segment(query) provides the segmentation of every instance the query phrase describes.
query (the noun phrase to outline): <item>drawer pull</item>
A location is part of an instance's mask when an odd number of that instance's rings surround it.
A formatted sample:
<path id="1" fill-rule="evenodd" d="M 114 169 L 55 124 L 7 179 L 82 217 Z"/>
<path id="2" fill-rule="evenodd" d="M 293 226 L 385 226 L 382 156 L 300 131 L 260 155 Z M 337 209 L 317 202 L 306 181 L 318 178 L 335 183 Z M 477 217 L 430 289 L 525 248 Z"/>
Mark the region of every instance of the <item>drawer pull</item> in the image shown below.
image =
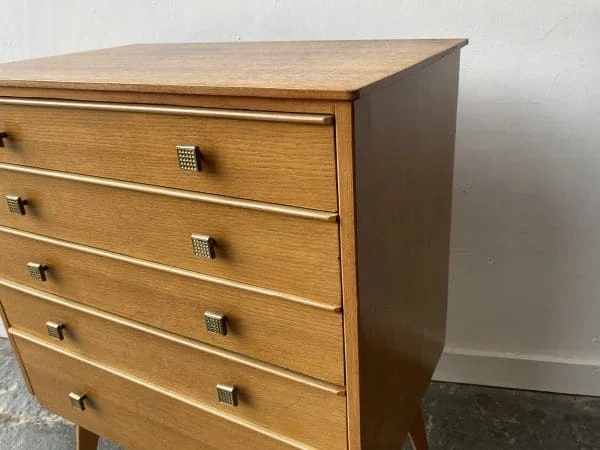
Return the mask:
<path id="1" fill-rule="evenodd" d="M 214 247 L 215 241 L 210 236 L 194 234 L 191 237 L 192 241 L 194 254 L 201 257 L 208 259 L 215 259 L 215 254 Z"/>
<path id="2" fill-rule="evenodd" d="M 182 145 L 177 145 L 176 147 L 178 163 L 180 169 L 188 171 L 202 171 L 202 156 L 198 146 Z"/>
<path id="3" fill-rule="evenodd" d="M 51 322 L 53 321 L 48 321 L 46 324 L 48 335 L 52 338 L 60 341 L 64 340 L 64 335 L 63 330 L 65 329 L 65 325 L 61 323 Z"/>
<path id="4" fill-rule="evenodd" d="M 230 405 L 234 407 L 238 405 L 237 390 L 236 386 L 225 385 L 221 384 L 216 385 L 218 397 L 219 402 Z"/>
<path id="5" fill-rule="evenodd" d="M 86 407 L 85 406 L 85 400 L 87 400 L 87 398 L 86 394 L 79 394 L 72 392 L 70 394 L 69 392 L 69 397 L 71 404 L 72 407 L 80 411 L 85 411 Z"/>
<path id="6" fill-rule="evenodd" d="M 28 203 L 28 201 L 23 199 L 19 196 L 11 195 L 7 195 L 6 198 L 9 209 L 11 213 L 19 215 L 26 215 L 25 207 Z"/>
<path id="7" fill-rule="evenodd" d="M 9 136 L 7 132 L 5 131 L 0 131 L 0 148 L 4 148 L 5 146 L 4 139 L 8 139 Z"/>
<path id="8" fill-rule="evenodd" d="M 227 335 L 227 319 L 225 315 L 220 314 L 208 311 L 207 310 L 204 314 L 206 328 L 208 332 L 218 334 L 223 336 Z"/>
<path id="9" fill-rule="evenodd" d="M 47 268 L 45 265 L 31 262 L 28 262 L 27 265 L 31 278 L 32 278 L 36 280 L 44 282 L 47 280 L 45 272 L 46 272 Z"/>

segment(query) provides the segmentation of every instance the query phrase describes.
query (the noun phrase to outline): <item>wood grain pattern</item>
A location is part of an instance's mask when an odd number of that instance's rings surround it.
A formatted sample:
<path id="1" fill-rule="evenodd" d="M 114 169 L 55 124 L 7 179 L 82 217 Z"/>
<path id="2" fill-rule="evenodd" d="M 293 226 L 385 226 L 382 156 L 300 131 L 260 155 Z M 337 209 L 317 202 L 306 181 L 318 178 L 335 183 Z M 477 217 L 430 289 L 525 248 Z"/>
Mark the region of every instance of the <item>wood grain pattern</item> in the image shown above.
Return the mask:
<path id="1" fill-rule="evenodd" d="M 38 401 L 47 409 L 130 450 L 146 450 L 150 448 L 173 448 L 185 450 L 193 450 L 223 448 L 256 448 L 273 449 L 308 448 L 303 444 L 227 415 L 218 413 L 128 375 L 103 367 L 88 360 L 54 350 L 52 346 L 42 345 L 22 334 L 15 333 L 18 348 L 24 355 L 27 370 L 32 380 Z M 71 407 L 68 397 L 70 392 L 87 392 L 88 398 L 86 410 L 82 412 Z"/>
<path id="2" fill-rule="evenodd" d="M 322 222 L 183 199 L 135 192 L 9 171 L 0 169 L 0 195 L 15 194 L 27 199 L 31 203 L 27 206 L 28 216 L 16 216 L 10 213 L 7 207 L 0 208 L 0 225 L 24 230 L 190 270 L 316 299 L 325 303 L 340 304 L 339 265 L 339 248 L 337 223 Z M 190 236 L 194 233 L 208 235 L 216 239 L 216 259 L 209 260 L 193 255 Z"/>
<path id="3" fill-rule="evenodd" d="M 160 338 L 111 320 L 79 311 L 67 302 L 61 304 L 0 286 L 0 294 L 12 328 L 93 360 L 101 364 L 142 379 L 184 397 L 290 437 L 311 446 L 322 448 L 344 448 L 346 441 L 346 410 L 344 397 L 252 367 L 219 357 L 195 347 L 190 347 Z M 215 389 L 218 383 L 236 386 L 239 390 L 239 405 L 235 407 L 219 403 Z M 63 341 L 56 341 L 49 337 L 46 328 L 47 320 L 65 325 Z"/>
<path id="4" fill-rule="evenodd" d="M 181 95 L 177 94 L 116 91 L 96 91 L 69 89 L 39 88 L 9 87 L 0 86 L 0 97 L 9 98 L 51 99 L 64 100 L 89 101 L 156 105 L 172 105 L 198 107 L 235 109 L 253 111 L 270 111 L 294 113 L 319 113 L 332 114 L 334 111 L 332 102 L 327 100 L 301 99 L 291 99 L 256 97 L 214 96 Z"/>
<path id="5" fill-rule="evenodd" d="M 358 280 L 358 316 L 356 321 L 348 323 L 352 316 L 345 316 L 345 330 L 352 329 L 358 336 L 359 366 L 361 448 L 372 449 L 401 448 L 444 345 L 448 276 L 451 204 L 459 54 L 456 52 L 387 88 L 355 102 L 355 147 L 357 268 Z"/>
<path id="6" fill-rule="evenodd" d="M 344 330 L 345 371 L 347 396 L 348 446 L 349 450 L 361 449 L 360 381 L 359 376 L 358 317 L 358 292 L 356 266 L 356 232 L 354 149 L 354 128 L 353 105 L 349 103 L 338 103 L 335 108 L 336 132 L 337 172 L 338 177 L 339 219 L 341 258 L 341 273 L 343 304 Z"/>
<path id="7" fill-rule="evenodd" d="M 16 343 L 13 336 L 8 332 L 8 339 L 20 369 L 20 372 L 24 381 L 24 383 L 28 390 L 30 394 L 35 395 L 20 354 L 17 348 Z M 4 327 L 5 330 L 7 330 L 11 327 L 7 317 L 0 298 L 0 322 Z"/>
<path id="8" fill-rule="evenodd" d="M 199 117 L 184 115 L 145 113 L 0 104 L 0 128 L 8 132 L 7 146 L 0 153 L 1 162 L 162 186 L 335 212 L 337 207 L 335 177 L 335 160 L 332 127 L 306 124 L 277 123 L 262 121 Z M 177 164 L 176 145 L 198 145 L 202 154 L 202 172 L 182 171 Z"/>
<path id="9" fill-rule="evenodd" d="M 194 339 L 337 384 L 344 385 L 344 367 L 341 314 L 271 297 L 258 293 L 204 281 L 71 249 L 67 247 L 17 235 L 0 229 L 0 272 L 3 278 L 64 297 L 111 313 Z M 207 332 L 203 320 L 205 310 L 227 315 L 228 331 L 227 337 Z M 37 262 L 48 266 L 45 282 L 32 280 L 26 267 L 27 262 Z"/>
<path id="10" fill-rule="evenodd" d="M 98 446 L 99 436 L 84 428 L 77 425 L 76 428 L 76 450 L 96 450 Z"/>
<path id="11" fill-rule="evenodd" d="M 448 40 L 329 41 L 189 44 L 160 44 L 136 45 L 4 64 L 0 66 L 0 86 L 141 92 L 286 98 L 310 98 L 340 100 L 353 99 L 370 90 L 415 70 L 466 44 L 465 40 Z"/>

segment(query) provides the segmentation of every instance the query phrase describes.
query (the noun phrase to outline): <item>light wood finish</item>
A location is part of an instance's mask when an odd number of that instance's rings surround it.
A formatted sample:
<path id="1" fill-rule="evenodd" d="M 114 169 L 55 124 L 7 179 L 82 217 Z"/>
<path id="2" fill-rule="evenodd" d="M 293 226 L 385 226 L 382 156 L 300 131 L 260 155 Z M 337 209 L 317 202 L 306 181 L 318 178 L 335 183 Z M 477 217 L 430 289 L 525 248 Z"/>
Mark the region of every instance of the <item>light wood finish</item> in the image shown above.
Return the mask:
<path id="1" fill-rule="evenodd" d="M 34 336 L 12 326 L 9 331 L 16 338 L 34 388 L 42 386 L 46 396 L 55 383 L 42 361 L 67 357 L 69 369 L 107 373 L 104 386 L 116 378 L 146 391 L 138 396 L 152 399 L 154 428 L 131 412 L 138 409 L 135 389 L 123 405 L 110 401 L 86 428 L 129 446 L 160 446 L 159 431 L 170 438 L 168 447 L 265 448 L 279 444 L 357 450 L 387 450 L 401 447 L 409 436 L 418 450 L 427 446 L 419 404 L 444 346 L 453 164 L 460 48 L 468 41 L 457 40 L 355 41 L 138 45 L 0 65 L 0 110 L 14 108 L 27 125 L 24 111 L 45 100 L 87 102 L 84 110 L 51 108 L 63 129 L 77 128 L 80 114 L 107 114 L 111 117 L 135 116 L 132 127 L 141 136 L 142 121 L 165 120 L 177 127 L 180 120 L 216 124 L 207 132 L 221 141 L 230 121 L 234 130 L 241 130 L 240 119 L 152 114 L 165 107 L 202 109 L 201 115 L 235 111 L 243 119 L 267 112 L 270 119 L 310 116 L 323 124 L 246 121 L 252 143 L 287 142 L 276 150 L 277 167 L 270 167 L 267 147 L 249 151 L 258 180 L 251 172 L 210 185 L 182 184 L 149 160 L 142 175 L 117 162 L 113 152 L 105 168 L 71 151 L 68 136 L 36 137 L 52 149 L 49 155 L 29 145 L 40 161 L 0 159 L 0 194 L 16 194 L 33 201 L 22 218 L 0 209 L 0 245 L 7 255 L 0 257 L 0 296 L 8 288 L 8 308 Z M 245 416 L 209 402 L 217 401 L 195 384 L 213 375 L 219 367 L 263 389 L 271 378 L 323 398 L 301 396 L 292 414 L 277 410 L 269 393 L 254 404 L 241 403 Z M 247 317 L 232 336 L 216 337 L 194 328 L 200 311 L 222 305 L 228 317 Z M 60 314 L 91 333 L 78 343 L 67 332 L 65 341 L 49 343 L 41 317 Z M 189 239 L 191 233 L 211 235 L 218 241 L 217 259 L 209 262 L 192 256 Z M 25 262 L 31 254 L 48 261 L 47 282 L 37 284 L 10 264 Z M 75 413 L 53 399 L 46 406 L 79 424 Z M 294 146 L 305 134 L 319 146 L 305 155 Z M 234 146 L 244 166 L 246 144 L 241 137 Z M 63 164 L 65 153 L 76 159 L 72 169 Z M 73 381 L 68 377 L 55 382 L 65 390 Z M 211 367 L 207 373 L 191 375 L 199 366 Z M 279 182 L 269 177 L 292 177 Z M 196 133 L 188 127 L 178 133 Z M 288 131 L 281 137 L 275 127 Z"/>
<path id="2" fill-rule="evenodd" d="M 0 225 L 54 237 L 169 265 L 307 297 L 334 304 L 340 304 L 338 224 L 286 216 L 158 195 L 154 195 L 71 181 L 0 170 L 0 194 L 16 194 L 29 201 L 27 216 L 17 216 L 10 213 L 7 207 L 0 208 Z M 216 242 L 216 259 L 209 260 L 193 255 L 191 237 L 195 233 L 212 236 Z"/>
<path id="3" fill-rule="evenodd" d="M 335 159 L 332 126 L 322 126 L 332 116 L 319 115 L 237 111 L 219 109 L 122 105 L 107 103 L 57 102 L 37 101 L 38 106 L 3 104 L 8 101 L 24 103 L 29 100 L 0 100 L 0 129 L 6 130 L 10 138 L 0 154 L 0 162 L 43 168 L 129 181 L 328 211 L 336 211 Z M 202 170 L 198 172 L 181 170 L 178 165 L 176 145 L 198 145 L 202 154 Z M 293 121 L 310 123 L 284 123 Z"/>
<path id="4" fill-rule="evenodd" d="M 39 402 L 47 409 L 130 450 L 145 450 L 151 448 L 166 448 L 195 450 L 221 448 L 260 448 L 271 449 L 308 448 L 298 442 L 231 416 L 211 409 L 136 378 L 42 343 L 21 333 L 15 332 L 18 349 L 22 352 Z M 78 411 L 71 406 L 67 396 L 71 392 L 86 392 L 88 396 L 86 411 Z"/>
<path id="5" fill-rule="evenodd" d="M 43 298 L 0 286 L 0 296 L 12 327 L 49 343 L 56 343 L 60 348 L 82 355 L 99 363 L 147 381 L 182 396 L 272 430 L 318 448 L 344 448 L 346 440 L 345 397 L 329 391 L 340 388 L 324 387 L 308 380 L 295 381 L 260 368 L 222 357 L 201 346 L 160 338 L 109 315 L 91 311 L 86 312 L 73 303 L 48 296 Z M 239 389 L 239 404 L 236 408 L 218 402 L 216 384 L 234 385 Z M 46 324 L 49 320 L 64 325 L 64 340 L 58 342 L 47 335 Z"/>
<path id="6" fill-rule="evenodd" d="M 51 99 L 62 100 L 89 101 L 151 105 L 167 105 L 233 109 L 253 111 L 269 111 L 303 113 L 332 114 L 334 110 L 332 102 L 325 100 L 303 99 L 288 99 L 257 97 L 214 96 L 196 96 L 161 93 L 149 93 L 118 91 L 91 91 L 71 89 L 34 88 L 10 87 L 0 86 L 0 97 L 9 98 Z"/>
<path id="7" fill-rule="evenodd" d="M 351 379 L 352 367 L 348 371 L 348 386 L 350 421 L 359 419 L 360 443 L 352 442 L 356 437 L 351 434 L 351 448 L 381 449 L 401 448 L 444 345 L 449 256 L 450 222 L 459 53 L 455 52 L 388 88 L 354 103 L 355 189 L 356 222 L 355 227 L 356 255 L 343 254 L 342 265 L 356 265 L 358 299 L 344 298 L 346 345 L 356 345 L 358 354 L 358 379 Z M 342 235 L 342 246 L 353 239 L 351 231 Z M 341 204 L 348 201 L 344 192 L 340 190 Z M 360 398 L 360 409 L 355 409 L 356 395 Z M 342 273 L 353 273 L 351 266 Z M 354 393 L 358 382 L 359 394 Z"/>
<path id="8" fill-rule="evenodd" d="M 19 366 L 21 374 L 23 378 L 24 383 L 28 390 L 30 394 L 35 395 L 27 373 L 20 354 L 17 348 L 14 338 L 11 334 L 8 334 L 8 339 L 15 355 L 15 358 Z M 10 324 L 3 308 L 3 307 L 0 301 L 0 322 L 4 327 L 5 331 L 10 328 Z"/>
<path id="9" fill-rule="evenodd" d="M 96 434 L 78 425 L 76 427 L 76 450 L 96 450 L 98 446 L 99 435 Z"/>
<path id="10" fill-rule="evenodd" d="M 67 247 L 68 243 L 40 241 L 37 236 L 26 237 L 0 227 L 0 272 L 4 278 L 70 299 L 111 313 L 210 344 L 337 384 L 344 385 L 344 367 L 341 314 L 271 297 L 264 294 L 179 275 L 92 254 Z M 207 310 L 227 315 L 227 336 L 206 332 L 203 315 Z M 33 261 L 48 266 L 45 283 L 31 279 L 26 264 Z"/>
<path id="11" fill-rule="evenodd" d="M 0 66 L 0 86 L 140 92 L 284 98 L 306 98 L 340 100 L 351 100 L 378 87 L 429 64 L 455 49 L 466 45 L 466 40 L 447 40 L 268 42 L 259 43 L 166 44 L 136 45 L 10 63 Z"/>
<path id="12" fill-rule="evenodd" d="M 427 450 L 429 449 L 426 432 L 423 413 L 420 407 L 416 415 L 410 428 L 409 435 L 410 441 L 412 445 L 413 450 Z"/>
<path id="13" fill-rule="evenodd" d="M 336 222 L 338 217 L 337 213 L 321 211 L 290 206 L 255 201 L 212 194 L 208 194 L 176 189 L 129 182 L 96 177 L 17 165 L 0 163 L 0 170 L 5 170 L 22 173 L 37 175 L 45 177 L 109 187 L 131 191 L 160 195 L 209 203 L 213 204 L 273 213 L 330 222 Z"/>

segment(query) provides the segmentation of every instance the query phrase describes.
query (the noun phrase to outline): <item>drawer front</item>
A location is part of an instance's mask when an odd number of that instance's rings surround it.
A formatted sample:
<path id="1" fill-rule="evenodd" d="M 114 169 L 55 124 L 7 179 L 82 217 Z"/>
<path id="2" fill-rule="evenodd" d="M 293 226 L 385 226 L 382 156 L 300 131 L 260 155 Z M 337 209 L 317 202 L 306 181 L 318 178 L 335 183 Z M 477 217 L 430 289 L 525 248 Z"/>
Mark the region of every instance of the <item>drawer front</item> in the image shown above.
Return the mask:
<path id="1" fill-rule="evenodd" d="M 162 387 L 167 390 L 225 413 L 267 428 L 312 446 L 323 448 L 342 448 L 345 443 L 345 399 L 343 389 L 320 383 L 310 385 L 298 380 L 309 380 L 302 377 L 290 378 L 257 368 L 234 357 L 225 357 L 206 346 L 196 346 L 186 341 L 166 339 L 106 316 L 98 315 L 76 309 L 78 305 L 57 303 L 1 287 L 0 296 L 10 327 L 67 350 Z M 238 405 L 234 407 L 218 401 L 216 385 L 236 386 L 238 393 Z M 63 339 L 58 341 L 56 330 L 59 325 L 65 326 L 57 333 Z M 52 324 L 50 329 L 55 337 L 49 336 L 48 321 Z"/>
<path id="2" fill-rule="evenodd" d="M 9 135 L 5 148 L 0 149 L 0 162 L 37 167 L 223 195 L 329 211 L 337 211 L 336 179 L 333 126 L 249 120 L 237 120 L 176 115 L 27 106 L 0 105 L 0 125 Z M 179 169 L 177 145 L 198 146 L 202 155 L 201 172 Z"/>
<path id="3" fill-rule="evenodd" d="M 108 312 L 277 365 L 340 385 L 344 384 L 342 321 L 341 314 L 246 290 L 167 272 L 85 252 L 59 245 L 13 234 L 0 228 L 0 274 L 4 278 L 70 299 Z M 207 331 L 204 315 L 207 311 L 225 315 L 226 336 Z M 45 281 L 31 277 L 28 263 L 42 264 Z"/>
<path id="4" fill-rule="evenodd" d="M 23 359 L 37 399 L 46 409 L 111 440 L 131 450 L 162 449 L 227 449 L 260 448 L 273 449 L 302 448 L 292 442 L 287 443 L 216 415 L 174 398 L 165 395 L 139 383 L 92 364 L 37 344 L 25 338 L 16 336 L 17 347 Z M 85 411 L 79 411 L 72 406 L 69 397 L 71 393 L 86 394 Z"/>
<path id="5" fill-rule="evenodd" d="M 6 203 L 0 209 L 0 225 L 16 228 L 164 264 L 267 288 L 337 305 L 341 304 L 338 232 L 337 223 L 156 194 L 148 193 L 0 169 L 0 194 L 20 196 L 28 202 L 25 216 L 11 213 Z M 215 259 L 209 259 L 194 255 L 191 235 L 208 235 L 215 240 Z"/>

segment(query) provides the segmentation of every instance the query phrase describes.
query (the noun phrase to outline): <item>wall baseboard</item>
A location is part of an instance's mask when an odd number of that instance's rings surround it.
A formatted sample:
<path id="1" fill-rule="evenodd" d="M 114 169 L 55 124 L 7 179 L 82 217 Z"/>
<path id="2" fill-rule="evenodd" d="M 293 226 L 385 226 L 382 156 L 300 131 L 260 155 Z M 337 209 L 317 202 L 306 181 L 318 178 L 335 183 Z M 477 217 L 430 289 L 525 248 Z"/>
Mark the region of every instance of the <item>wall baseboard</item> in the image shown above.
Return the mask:
<path id="1" fill-rule="evenodd" d="M 541 391 L 581 395 L 600 396 L 600 360 L 561 359 L 540 355 L 529 355 L 505 353 L 483 352 L 476 352 L 465 349 L 446 349 L 434 374 L 433 379 L 437 381 L 443 381 Z"/>

